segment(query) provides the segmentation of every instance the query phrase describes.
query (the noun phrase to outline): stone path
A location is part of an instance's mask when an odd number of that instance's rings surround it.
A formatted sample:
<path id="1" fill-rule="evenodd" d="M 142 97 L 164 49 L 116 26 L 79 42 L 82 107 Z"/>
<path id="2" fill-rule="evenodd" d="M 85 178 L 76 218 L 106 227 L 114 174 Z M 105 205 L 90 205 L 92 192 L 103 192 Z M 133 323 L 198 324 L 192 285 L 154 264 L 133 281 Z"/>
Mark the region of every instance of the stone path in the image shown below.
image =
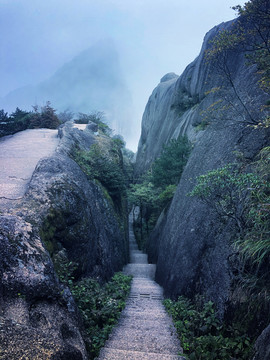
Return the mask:
<path id="1" fill-rule="evenodd" d="M 42 129 L 31 129 L 13 134 L 15 135 L 5 137 L 0 140 L 0 209 L 11 207 L 15 201 L 23 196 L 36 166 L 39 160 L 44 157 L 49 156 L 54 152 L 58 144 L 59 140 L 57 137 L 58 130 Z"/>
<path id="2" fill-rule="evenodd" d="M 130 262 L 124 269 L 124 273 L 133 275 L 133 280 L 130 295 L 125 309 L 122 313 L 118 325 L 113 331 L 100 353 L 99 360 L 174 360 L 186 359 L 178 355 L 182 350 L 171 319 L 166 312 L 162 304 L 163 296 L 163 290 L 154 280 L 156 266 L 153 264 L 148 264 L 147 255 L 138 250 L 134 235 L 132 228 L 131 216 L 130 219 Z"/>

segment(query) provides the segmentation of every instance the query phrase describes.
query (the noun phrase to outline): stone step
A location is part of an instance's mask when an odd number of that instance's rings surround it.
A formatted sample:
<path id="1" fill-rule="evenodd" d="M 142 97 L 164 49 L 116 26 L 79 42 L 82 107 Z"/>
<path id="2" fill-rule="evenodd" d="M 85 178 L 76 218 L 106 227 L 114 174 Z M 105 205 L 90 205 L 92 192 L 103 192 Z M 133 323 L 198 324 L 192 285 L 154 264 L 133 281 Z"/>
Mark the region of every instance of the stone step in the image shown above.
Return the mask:
<path id="1" fill-rule="evenodd" d="M 163 295 L 162 293 L 158 293 L 151 290 L 150 292 L 149 289 L 141 290 L 141 289 L 137 291 L 132 291 L 130 294 L 130 298 L 133 299 L 140 299 L 140 300 L 144 299 L 159 300 L 164 300 Z"/>
<path id="2" fill-rule="evenodd" d="M 163 293 L 163 288 L 157 284 L 154 280 L 146 278 L 134 277 L 132 282 L 132 286 L 131 290 L 139 288 L 144 289 L 148 288 L 152 290 L 154 290 L 158 292 Z"/>
<path id="3" fill-rule="evenodd" d="M 171 319 L 167 313 L 162 303 L 163 297 L 163 288 L 157 284 L 154 280 L 156 269 L 156 265 L 148 263 L 147 255 L 139 250 L 130 223 L 130 263 L 125 266 L 123 270 L 124 273 L 133 276 L 130 294 L 126 302 L 126 306 L 122 313 L 117 326 L 113 330 L 103 349 L 101 350 L 98 360 L 185 360 L 185 358 L 179 355 L 182 350 Z"/>
<path id="4" fill-rule="evenodd" d="M 155 276 L 156 266 L 155 264 L 128 264 L 124 267 L 123 272 L 128 275 L 132 275 L 134 277 L 142 277 L 147 278 L 154 279 Z"/>
<path id="5" fill-rule="evenodd" d="M 164 336 L 168 333 L 171 337 L 175 333 L 172 322 L 165 317 L 161 318 L 160 316 L 158 319 L 154 317 L 153 318 L 146 319 L 142 317 L 139 317 L 135 319 L 132 317 L 125 317 L 123 316 L 119 322 L 117 327 L 114 332 L 115 337 L 121 336 L 128 337 L 130 333 L 136 332 L 136 337 L 140 337 L 144 335 L 151 338 L 153 337 Z"/>
<path id="6" fill-rule="evenodd" d="M 144 264 L 148 264 L 148 256 L 145 254 L 135 253 L 131 253 L 130 258 L 130 263 Z"/>
<path id="7" fill-rule="evenodd" d="M 141 287 L 146 287 L 158 289 L 161 291 L 162 291 L 162 287 L 160 286 L 152 279 L 147 278 L 143 277 L 134 277 L 132 283 L 132 288 Z M 139 264 L 142 265 L 144 264 Z"/>
<path id="8" fill-rule="evenodd" d="M 137 351 L 146 352 L 160 353 L 172 355 L 177 355 L 179 351 L 179 344 L 173 341 L 173 337 L 169 336 L 165 336 L 161 334 L 156 334 L 156 336 L 150 336 L 150 332 L 146 334 L 135 329 L 131 332 L 124 332 L 124 336 L 117 334 L 117 338 L 114 337 L 110 338 L 106 345 L 107 348 L 112 348 L 116 349 Z"/>
<path id="9" fill-rule="evenodd" d="M 136 244 L 133 244 L 129 245 L 129 247 L 130 251 L 134 250 L 138 250 L 138 245 Z"/>
<path id="10" fill-rule="evenodd" d="M 148 314 L 150 321 L 156 314 L 159 318 L 163 316 L 166 316 L 167 314 L 165 310 L 160 301 L 154 300 L 148 300 L 144 299 L 142 300 L 136 301 L 136 299 L 129 299 L 127 303 L 126 308 L 123 312 L 123 316 L 128 315 L 129 313 L 133 316 L 141 316 L 143 317 Z"/>
<path id="11" fill-rule="evenodd" d="M 139 311 L 130 309 L 129 312 L 123 313 L 123 318 L 133 318 L 133 320 L 136 316 L 136 319 L 142 320 L 146 321 L 149 320 L 149 316 L 151 316 L 151 321 L 167 320 L 167 313 L 160 311 Z"/>
<path id="12" fill-rule="evenodd" d="M 177 355 L 173 355 L 160 353 L 155 353 L 136 351 L 125 350 L 109 348 L 103 348 L 100 354 L 99 360 L 104 360 L 186 360 L 182 357 Z"/>
<path id="13" fill-rule="evenodd" d="M 130 250 L 130 255 L 135 254 L 142 254 L 144 253 L 140 250 L 138 249 L 134 250 L 134 248 L 131 252 Z"/>

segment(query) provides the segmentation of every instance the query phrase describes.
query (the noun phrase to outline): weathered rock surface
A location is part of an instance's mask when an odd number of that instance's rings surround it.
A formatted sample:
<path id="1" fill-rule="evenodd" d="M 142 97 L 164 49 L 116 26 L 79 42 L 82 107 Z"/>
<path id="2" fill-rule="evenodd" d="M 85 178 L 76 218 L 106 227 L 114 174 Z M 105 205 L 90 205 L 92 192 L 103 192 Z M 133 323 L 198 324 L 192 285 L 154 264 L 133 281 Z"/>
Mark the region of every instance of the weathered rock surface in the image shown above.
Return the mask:
<path id="1" fill-rule="evenodd" d="M 4 360 L 29 358 L 38 360 L 57 359 L 87 359 L 84 343 L 79 328 L 77 310 L 69 289 L 62 286 L 57 279 L 52 262 L 39 237 L 35 232 L 31 224 L 14 215 L 0 215 L 0 222 L 0 317 L 0 359 Z"/>
<path id="2" fill-rule="evenodd" d="M 257 340 L 255 345 L 256 355 L 254 356 L 253 360 L 269 360 L 270 358 L 270 324 L 262 333 Z"/>
<path id="3" fill-rule="evenodd" d="M 86 353 L 81 334 L 80 322 L 74 302 L 69 289 L 60 284 L 55 272 L 51 256 L 55 259 L 62 257 L 68 262 L 72 261 L 77 264 L 76 276 L 94 276 L 104 280 L 109 278 L 116 271 L 121 269 L 128 259 L 128 243 L 125 231 L 120 229 L 120 225 L 112 204 L 105 196 L 101 188 L 88 180 L 77 163 L 68 156 L 74 146 L 86 151 L 97 139 L 89 127 L 83 131 L 74 128 L 68 122 L 60 131 L 61 141 L 54 154 L 39 161 L 28 185 L 26 193 L 13 207 L 9 207 L 9 213 L 2 213 L 0 219 L 0 358 L 4 360 L 27 357 L 33 359 L 86 359 Z M 21 163 L 28 159 L 21 158 Z"/>
<path id="4" fill-rule="evenodd" d="M 171 139 L 186 134 L 195 145 L 205 135 L 205 131 L 200 131 L 200 126 L 209 121 L 217 123 L 215 128 L 211 127 L 212 136 L 213 140 L 215 136 L 214 132 L 218 125 L 224 127 L 231 126 L 230 119 L 234 125 L 236 120 L 240 120 L 236 126 L 242 131 L 241 123 L 248 119 L 242 107 L 235 99 L 233 105 L 228 107 L 235 94 L 229 82 L 213 63 L 205 60 L 205 51 L 210 48 L 211 41 L 221 30 L 228 29 L 233 26 L 233 22 L 226 22 L 215 27 L 206 34 L 199 56 L 188 66 L 180 77 L 172 73 L 165 75 L 154 90 L 149 99 L 142 118 L 141 133 L 138 149 L 136 164 L 136 172 L 137 176 L 144 172 L 161 153 L 162 145 L 167 143 Z M 256 104 L 264 104 L 266 100 L 266 95 L 258 89 L 256 70 L 254 66 L 247 67 L 245 56 L 236 50 L 228 54 L 227 64 L 230 69 L 232 79 L 238 92 L 250 113 L 255 118 L 259 115 L 260 109 Z M 216 106 L 214 111 L 210 110 L 212 106 L 222 100 L 222 106 Z M 214 151 L 210 140 L 208 144 L 210 152 Z M 227 105 L 227 110 L 221 111 L 221 107 Z M 250 147 L 255 146 L 255 140 Z M 217 155 L 222 158 L 222 152 Z M 236 130 L 232 129 L 231 134 Z M 253 153 L 247 156 L 252 157 Z"/>
<path id="5" fill-rule="evenodd" d="M 57 136 L 57 130 L 45 129 L 30 129 L 18 133 L 12 136 L 8 136 L 0 140 L 0 162 L 1 166 L 0 179 L 0 207 L 2 211 L 6 208 L 13 207 L 16 202 L 16 199 L 21 199 L 25 193 L 28 184 L 38 162 L 42 157 L 49 156 L 54 152 L 59 142 L 59 138 Z"/>
<path id="6" fill-rule="evenodd" d="M 230 293 L 231 275 L 229 257 L 232 252 L 229 243 L 231 229 L 230 224 L 221 224 L 210 208 L 193 198 L 187 196 L 194 186 L 196 176 L 238 160 L 235 152 L 242 153 L 243 158 L 250 161 L 257 155 L 261 148 L 269 144 L 269 130 L 255 128 L 247 125 L 250 114 L 255 120 L 260 116 L 261 106 L 265 104 L 266 96 L 258 86 L 258 78 L 255 67 L 246 65 L 244 54 L 235 50 L 228 53 L 227 64 L 229 66 L 234 84 L 246 108 L 238 101 L 232 88 L 211 61 L 206 61 L 204 55 L 210 44 L 211 39 L 221 30 L 230 28 L 234 23 L 229 22 L 213 28 L 205 37 L 200 55 L 190 64 L 179 78 L 166 76 L 153 92 L 146 107 L 142 122 L 142 133 L 139 145 L 136 166 L 137 175 L 148 169 L 152 161 L 160 154 L 163 144 L 179 135 L 186 134 L 193 143 L 193 149 L 168 212 L 162 215 L 148 243 L 149 261 L 157 263 L 156 279 L 164 288 L 166 295 L 176 298 L 180 294 L 190 296 L 200 292 L 215 302 L 222 317 Z M 209 118 L 204 127 L 197 127 L 204 122 L 206 113 Z M 217 105 L 220 100 L 223 110 Z M 210 111 L 214 107 L 216 111 Z"/>

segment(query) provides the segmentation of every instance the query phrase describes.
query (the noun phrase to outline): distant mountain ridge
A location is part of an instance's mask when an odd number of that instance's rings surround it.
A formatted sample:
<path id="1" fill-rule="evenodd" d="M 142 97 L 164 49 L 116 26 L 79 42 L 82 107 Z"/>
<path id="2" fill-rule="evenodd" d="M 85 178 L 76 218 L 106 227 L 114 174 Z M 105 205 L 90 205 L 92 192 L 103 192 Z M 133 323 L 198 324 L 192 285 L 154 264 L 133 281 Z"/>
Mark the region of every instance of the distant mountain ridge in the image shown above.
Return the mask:
<path id="1" fill-rule="evenodd" d="M 76 112 L 90 112 L 94 110 L 104 111 L 108 120 L 110 125 L 117 131 L 121 129 L 123 134 L 125 131 L 126 119 L 130 119 L 129 109 L 131 102 L 131 97 L 129 91 L 122 75 L 120 63 L 117 51 L 113 41 L 108 39 L 100 41 L 88 49 L 82 52 L 60 68 L 48 79 L 36 85 L 31 85 L 21 88 L 16 89 L 0 99 L 0 107 L 9 112 L 13 111 L 18 107 L 26 110 L 31 109 L 32 105 L 44 105 L 46 101 L 50 101 L 57 111 L 63 111 L 67 109 Z"/>

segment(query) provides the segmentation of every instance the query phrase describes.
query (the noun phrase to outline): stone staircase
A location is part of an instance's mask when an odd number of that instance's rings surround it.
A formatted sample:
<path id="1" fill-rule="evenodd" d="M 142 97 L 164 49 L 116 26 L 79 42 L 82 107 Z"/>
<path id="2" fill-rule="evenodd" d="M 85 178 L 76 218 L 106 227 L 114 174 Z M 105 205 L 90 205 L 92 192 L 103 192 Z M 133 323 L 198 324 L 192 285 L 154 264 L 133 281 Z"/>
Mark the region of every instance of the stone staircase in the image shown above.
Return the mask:
<path id="1" fill-rule="evenodd" d="M 118 324 L 113 331 L 99 355 L 98 360 L 186 360 L 179 355 L 182 351 L 171 319 L 166 312 L 162 304 L 163 296 L 163 290 L 154 280 L 156 266 L 153 264 L 148 264 L 147 255 L 138 250 L 132 227 L 132 217 L 130 217 L 130 263 L 126 265 L 123 271 L 126 274 L 133 276 L 131 291 L 125 309 L 122 313 Z"/>

